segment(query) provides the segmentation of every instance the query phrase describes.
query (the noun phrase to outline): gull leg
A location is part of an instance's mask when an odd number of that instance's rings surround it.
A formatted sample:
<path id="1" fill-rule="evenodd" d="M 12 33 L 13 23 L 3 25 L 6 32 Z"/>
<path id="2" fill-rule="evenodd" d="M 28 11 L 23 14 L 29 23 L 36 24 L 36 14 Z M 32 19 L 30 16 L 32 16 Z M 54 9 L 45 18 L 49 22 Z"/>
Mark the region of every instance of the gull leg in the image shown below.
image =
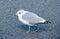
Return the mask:
<path id="1" fill-rule="evenodd" d="M 37 29 L 36 32 L 38 32 L 39 31 L 39 27 L 37 25 Z"/>
<path id="2" fill-rule="evenodd" d="M 38 32 L 39 28 L 38 23 L 37 26 L 36 24 L 37 28 L 36 32 Z"/>
<path id="3" fill-rule="evenodd" d="M 37 23 L 36 27 L 37 25 L 37 29 L 36 32 L 40 31 L 39 30 L 39 27 Z"/>
<path id="4" fill-rule="evenodd" d="M 29 33 L 30 31 L 30 27 L 29 25 L 29 30 L 25 33 Z"/>

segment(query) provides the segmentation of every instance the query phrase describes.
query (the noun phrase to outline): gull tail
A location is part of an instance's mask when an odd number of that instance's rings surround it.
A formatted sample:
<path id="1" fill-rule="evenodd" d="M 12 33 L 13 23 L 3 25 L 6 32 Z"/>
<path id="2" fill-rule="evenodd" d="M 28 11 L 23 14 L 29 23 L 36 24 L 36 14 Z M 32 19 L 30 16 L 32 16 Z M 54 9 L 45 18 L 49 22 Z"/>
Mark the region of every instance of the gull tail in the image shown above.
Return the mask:
<path id="1" fill-rule="evenodd" d="M 51 24 L 51 22 L 50 21 L 46 21 L 43 23 L 34 23 L 37 24 Z"/>
<path id="2" fill-rule="evenodd" d="M 49 21 L 45 21 L 44 24 L 49 24 L 47 23 L 51 24 L 51 22 Z"/>
<path id="3" fill-rule="evenodd" d="M 36 24 L 34 25 L 43 24 L 51 24 L 51 22 L 50 21 L 46 21 L 43 23 L 39 22 L 41 23 L 29 23 L 32 24 Z"/>

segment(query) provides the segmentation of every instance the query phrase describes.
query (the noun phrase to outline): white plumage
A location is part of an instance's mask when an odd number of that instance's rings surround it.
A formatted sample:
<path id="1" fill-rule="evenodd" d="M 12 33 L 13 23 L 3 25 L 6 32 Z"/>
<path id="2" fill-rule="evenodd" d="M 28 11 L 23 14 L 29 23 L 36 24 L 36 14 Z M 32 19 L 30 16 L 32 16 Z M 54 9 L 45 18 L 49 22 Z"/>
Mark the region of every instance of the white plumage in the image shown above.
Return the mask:
<path id="1" fill-rule="evenodd" d="M 29 31 L 27 32 L 30 32 L 30 27 L 31 25 L 40 24 L 46 24 L 51 22 L 47 21 L 41 17 L 40 18 L 37 14 L 27 11 L 26 11 L 22 9 L 18 11 L 17 11 L 16 15 L 17 15 L 19 20 L 23 23 L 27 25 L 29 25 Z"/>

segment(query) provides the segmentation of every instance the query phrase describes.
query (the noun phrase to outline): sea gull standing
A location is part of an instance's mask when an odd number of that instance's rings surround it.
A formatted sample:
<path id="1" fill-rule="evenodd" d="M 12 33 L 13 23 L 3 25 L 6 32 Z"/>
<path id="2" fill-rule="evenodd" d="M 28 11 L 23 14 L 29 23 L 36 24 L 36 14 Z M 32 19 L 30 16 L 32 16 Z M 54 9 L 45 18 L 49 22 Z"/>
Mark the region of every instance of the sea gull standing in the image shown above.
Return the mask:
<path id="1" fill-rule="evenodd" d="M 47 24 L 52 22 L 48 21 L 47 21 L 41 17 L 40 17 L 36 14 L 32 12 L 31 12 L 21 9 L 22 10 L 18 10 L 16 14 L 18 17 L 19 21 L 20 21 L 25 24 L 28 25 L 29 25 L 29 31 L 28 29 L 27 33 L 30 32 L 30 26 L 34 25 L 43 24 Z"/>

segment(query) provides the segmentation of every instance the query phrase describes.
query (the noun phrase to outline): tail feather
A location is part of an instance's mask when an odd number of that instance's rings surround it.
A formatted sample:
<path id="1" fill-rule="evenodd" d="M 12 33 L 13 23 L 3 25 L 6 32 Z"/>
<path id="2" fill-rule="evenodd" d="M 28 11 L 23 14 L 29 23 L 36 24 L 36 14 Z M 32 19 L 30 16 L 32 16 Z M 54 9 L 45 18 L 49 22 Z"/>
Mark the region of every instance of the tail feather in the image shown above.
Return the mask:
<path id="1" fill-rule="evenodd" d="M 48 23 L 52 24 L 50 23 L 52 22 L 48 21 L 43 22 L 46 24 Z"/>
<path id="2" fill-rule="evenodd" d="M 42 24 L 46 24 L 50 23 L 51 25 L 51 22 L 50 21 L 46 21 L 43 23 L 29 23 L 32 24 L 36 24 L 34 25 Z"/>

